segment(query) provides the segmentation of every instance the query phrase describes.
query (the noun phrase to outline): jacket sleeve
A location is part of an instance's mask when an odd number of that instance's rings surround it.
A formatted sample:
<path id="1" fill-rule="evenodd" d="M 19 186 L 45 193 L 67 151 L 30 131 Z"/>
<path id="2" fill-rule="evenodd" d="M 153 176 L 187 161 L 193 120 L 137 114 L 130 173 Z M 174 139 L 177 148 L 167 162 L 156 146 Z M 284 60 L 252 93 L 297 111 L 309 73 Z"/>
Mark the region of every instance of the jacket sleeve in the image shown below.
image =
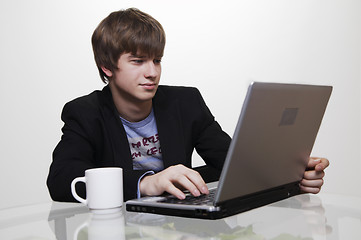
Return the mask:
<path id="1" fill-rule="evenodd" d="M 207 165 L 207 169 L 201 168 L 198 170 L 208 183 L 210 181 L 218 180 L 221 170 L 222 170 L 231 140 L 230 136 L 222 130 L 221 126 L 217 122 L 204 101 L 199 91 L 197 89 L 197 100 L 200 107 L 197 119 L 195 125 L 194 130 L 196 138 L 195 143 L 195 148 L 198 154 L 200 155 Z"/>
<path id="2" fill-rule="evenodd" d="M 51 198 L 56 201 L 72 202 L 76 201 L 73 197 L 70 190 L 70 185 L 72 180 L 77 177 L 84 176 L 86 169 L 95 168 L 96 166 L 93 160 L 94 152 L 94 148 L 93 148 L 88 135 L 82 118 L 76 110 L 75 104 L 69 103 L 64 106 L 62 114 L 62 120 L 64 123 L 62 130 L 63 134 L 60 141 L 53 152 L 53 161 L 50 167 L 47 180 L 47 184 Z M 85 198 L 85 185 L 80 183 L 76 185 L 77 192 L 81 197 Z"/>
<path id="3" fill-rule="evenodd" d="M 123 168 L 124 201 L 136 197 L 137 189 L 137 183 L 140 176 L 144 174 L 144 171 L 134 171 L 126 167 L 120 162 L 115 161 L 112 149 L 113 144 L 107 134 L 107 127 L 101 116 L 93 107 L 78 101 L 74 101 L 65 105 L 62 114 L 62 120 L 64 123 L 62 130 L 63 133 L 60 141 L 53 152 L 53 160 L 49 170 L 47 181 L 48 190 L 52 199 L 56 201 L 71 202 L 76 201 L 72 195 L 71 190 L 71 183 L 74 178 L 84 176 L 86 169 L 102 167 L 111 167 L 115 166 Z M 78 195 L 85 198 L 86 194 L 85 184 L 78 182 L 76 186 Z"/>

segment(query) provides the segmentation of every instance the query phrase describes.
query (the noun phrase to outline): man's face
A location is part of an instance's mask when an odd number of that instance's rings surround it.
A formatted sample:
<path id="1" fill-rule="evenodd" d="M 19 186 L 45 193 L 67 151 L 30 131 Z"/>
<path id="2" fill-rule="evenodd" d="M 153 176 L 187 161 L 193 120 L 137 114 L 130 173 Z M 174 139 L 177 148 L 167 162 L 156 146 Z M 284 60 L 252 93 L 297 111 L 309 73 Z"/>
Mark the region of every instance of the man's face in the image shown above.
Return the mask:
<path id="1" fill-rule="evenodd" d="M 119 97 L 124 98 L 124 100 L 131 101 L 134 103 L 147 101 L 151 100 L 154 96 L 158 87 L 159 82 L 161 74 L 161 58 L 150 58 L 146 56 L 138 55 L 134 55 L 130 53 L 125 53 L 120 56 L 118 63 L 118 69 L 111 72 L 105 72 L 111 79 L 109 83 L 110 87 L 117 91 L 119 93 Z"/>

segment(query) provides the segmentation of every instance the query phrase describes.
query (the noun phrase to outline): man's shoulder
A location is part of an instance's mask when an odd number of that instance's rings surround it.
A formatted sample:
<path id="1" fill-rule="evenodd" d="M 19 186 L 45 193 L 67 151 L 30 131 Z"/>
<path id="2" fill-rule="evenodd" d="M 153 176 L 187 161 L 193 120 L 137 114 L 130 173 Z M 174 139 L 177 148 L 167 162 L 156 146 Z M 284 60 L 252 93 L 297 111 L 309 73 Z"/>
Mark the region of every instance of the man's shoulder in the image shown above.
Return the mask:
<path id="1" fill-rule="evenodd" d="M 80 111 L 84 111 L 92 109 L 96 109 L 99 106 L 98 91 L 95 91 L 91 93 L 90 94 L 81 96 L 74 99 L 66 103 L 64 107 L 64 110 Z"/>
<path id="2" fill-rule="evenodd" d="M 160 85 L 158 88 L 158 93 L 169 97 L 188 97 L 197 95 L 201 95 L 200 94 L 199 90 L 195 87 L 181 86 L 176 86 Z"/>
<path id="3" fill-rule="evenodd" d="M 205 105 L 204 101 L 199 90 L 195 87 L 173 86 L 167 86 L 161 85 L 163 86 L 159 86 L 157 93 L 153 100 L 154 105 L 158 107 L 161 106 L 165 108 L 173 108 L 177 106 L 186 111 L 193 109 L 199 109 L 199 107 Z"/>
<path id="4" fill-rule="evenodd" d="M 67 110 L 76 111 L 82 112 L 97 111 L 105 105 L 109 105 L 106 100 L 106 96 L 107 96 L 106 92 L 106 88 L 102 89 L 104 90 L 96 90 L 92 92 L 89 94 L 78 97 L 66 103 L 64 107 L 64 111 L 66 108 Z"/>
<path id="5" fill-rule="evenodd" d="M 158 89 L 164 91 L 172 91 L 177 92 L 181 91 L 185 92 L 192 91 L 197 91 L 199 90 L 195 87 L 187 86 L 177 86 L 163 85 L 159 85 Z"/>

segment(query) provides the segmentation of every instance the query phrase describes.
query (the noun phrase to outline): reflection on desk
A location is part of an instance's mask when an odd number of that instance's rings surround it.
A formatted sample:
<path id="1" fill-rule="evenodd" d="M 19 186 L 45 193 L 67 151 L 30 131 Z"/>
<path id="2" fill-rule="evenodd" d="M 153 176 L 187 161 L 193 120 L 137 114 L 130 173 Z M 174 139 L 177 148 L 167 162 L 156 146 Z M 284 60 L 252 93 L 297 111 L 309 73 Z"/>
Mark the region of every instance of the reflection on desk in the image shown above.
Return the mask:
<path id="1" fill-rule="evenodd" d="M 8 209 L 0 210 L 0 239 L 48 239 L 67 240 L 74 239 L 78 240 L 99 239 L 103 240 L 112 239 L 219 239 L 270 239 L 274 240 L 293 239 L 361 239 L 361 198 L 325 194 L 313 195 L 306 194 L 297 196 L 272 204 L 220 220 L 205 220 L 166 216 L 152 214 L 128 212 L 121 208 L 111 213 L 103 214 L 90 212 L 84 205 L 73 203 L 64 203 L 54 202 Z"/>

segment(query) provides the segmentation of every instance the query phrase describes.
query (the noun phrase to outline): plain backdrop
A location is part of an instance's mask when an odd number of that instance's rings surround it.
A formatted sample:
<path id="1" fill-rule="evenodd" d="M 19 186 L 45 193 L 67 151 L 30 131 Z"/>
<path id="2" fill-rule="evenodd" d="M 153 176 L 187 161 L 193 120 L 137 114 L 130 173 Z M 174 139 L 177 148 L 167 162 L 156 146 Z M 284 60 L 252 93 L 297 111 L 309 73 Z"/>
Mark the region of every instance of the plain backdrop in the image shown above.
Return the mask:
<path id="1" fill-rule="evenodd" d="M 232 136 L 243 102 L 248 84 L 253 81 L 300 83 L 332 85 L 334 89 L 315 144 L 312 155 L 328 157 L 331 163 L 327 171 L 322 192 L 361 196 L 360 184 L 361 162 L 360 98 L 361 64 L 361 0 L 298 0 L 200 1 L 147 1 L 27 0 L 0 1 L 0 58 L 1 68 L 0 95 L 1 113 L 0 136 L 0 209 L 22 205 L 50 201 L 46 185 L 46 179 L 54 148 L 60 139 L 62 123 L 60 119 L 61 109 L 66 102 L 104 86 L 99 77 L 93 57 L 90 40 L 92 32 L 100 21 L 113 11 L 134 6 L 150 14 L 162 23 L 167 35 L 167 42 L 163 61 L 162 84 L 193 86 L 198 87 L 212 112 L 225 131 Z M 194 155 L 194 165 L 202 164 L 201 158 Z"/>

